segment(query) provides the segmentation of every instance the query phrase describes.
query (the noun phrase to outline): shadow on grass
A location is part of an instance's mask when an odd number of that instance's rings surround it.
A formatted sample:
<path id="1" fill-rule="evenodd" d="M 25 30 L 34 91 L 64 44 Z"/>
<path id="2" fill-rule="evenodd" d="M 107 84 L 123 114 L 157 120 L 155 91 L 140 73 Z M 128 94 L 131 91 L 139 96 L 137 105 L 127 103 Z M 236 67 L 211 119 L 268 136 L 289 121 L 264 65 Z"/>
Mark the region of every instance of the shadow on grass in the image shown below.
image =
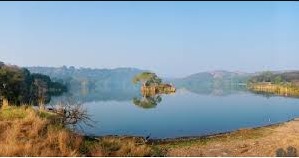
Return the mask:
<path id="1" fill-rule="evenodd" d="M 297 157 L 297 149 L 291 146 L 290 146 L 286 149 L 288 150 L 285 150 L 282 148 L 277 149 L 276 152 L 276 156 L 279 157 Z"/>

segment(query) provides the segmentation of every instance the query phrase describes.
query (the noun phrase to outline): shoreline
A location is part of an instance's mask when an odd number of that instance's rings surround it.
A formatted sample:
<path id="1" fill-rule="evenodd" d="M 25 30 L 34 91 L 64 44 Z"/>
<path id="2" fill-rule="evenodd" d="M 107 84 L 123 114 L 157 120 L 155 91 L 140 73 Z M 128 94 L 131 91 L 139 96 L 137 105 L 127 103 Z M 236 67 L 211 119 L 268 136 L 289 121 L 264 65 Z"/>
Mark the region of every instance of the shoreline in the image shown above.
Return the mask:
<path id="1" fill-rule="evenodd" d="M 258 127 L 252 128 L 244 128 L 230 132 L 221 133 L 213 135 L 199 137 L 195 137 L 179 139 L 173 139 L 163 140 L 159 142 L 152 143 L 162 148 L 167 148 L 167 156 L 175 157 L 178 156 L 210 156 L 214 157 L 219 156 L 239 156 L 237 157 L 244 156 L 257 156 L 261 157 L 270 156 L 293 156 L 291 157 L 297 156 L 297 150 L 299 150 L 299 117 L 286 121 L 265 126 Z"/>
<path id="2" fill-rule="evenodd" d="M 299 117 L 297 117 L 284 121 L 280 122 L 262 126 L 243 128 L 239 128 L 237 129 L 224 132 L 215 133 L 211 134 L 194 136 L 185 136 L 169 138 L 152 138 L 154 139 L 149 138 L 147 141 L 147 142 L 152 143 L 168 143 L 178 141 L 189 141 L 200 139 L 212 138 L 214 137 L 221 136 L 244 130 L 256 130 L 269 127 L 273 127 L 277 126 L 282 125 L 285 123 L 291 122 L 294 121 L 299 120 Z M 91 139 L 112 138 L 111 137 L 117 138 L 115 137 L 128 138 L 135 138 L 142 139 L 146 138 L 144 136 L 130 135 L 105 135 L 101 136 L 91 135 L 83 135 L 83 137 Z"/>
<path id="3" fill-rule="evenodd" d="M 281 125 L 285 123 L 293 121 L 297 119 L 299 119 L 299 117 L 297 117 L 286 121 L 275 123 L 267 125 L 254 127 L 242 128 L 237 129 L 229 131 L 217 133 L 205 135 L 197 136 L 187 136 L 172 138 L 168 138 L 152 139 L 148 139 L 154 142 L 167 142 L 180 141 L 184 141 L 200 139 L 212 138 L 214 137 L 221 136 L 244 130 L 257 130 L 262 128 L 273 127 Z"/>
<path id="4" fill-rule="evenodd" d="M 299 151 L 299 117 L 281 122 L 263 126 L 248 128 L 241 128 L 236 130 L 225 132 L 201 136 L 180 137 L 176 138 L 156 139 L 150 139 L 146 140 L 144 137 L 132 136 L 118 136 L 114 135 L 94 137 L 97 140 L 113 139 L 124 140 L 140 140 L 144 144 L 158 150 L 163 156 L 178 157 L 200 156 L 215 157 L 222 156 L 226 157 L 239 156 L 250 156 L 254 157 L 257 156 L 261 157 L 270 156 L 297 156 L 297 148 Z M 294 151 L 292 154 L 289 150 Z"/>
<path id="5" fill-rule="evenodd" d="M 4 148 L 0 150 L 1 155 L 12 156 L 24 155 L 31 156 L 124 156 L 168 156 L 172 157 L 201 156 L 207 156 L 211 157 L 222 156 L 291 156 L 297 156 L 297 149 L 299 149 L 299 118 L 297 117 L 284 121 L 263 126 L 248 128 L 242 128 L 235 130 L 207 135 L 159 139 L 147 139 L 141 136 L 120 136 L 115 135 L 97 136 L 84 136 L 84 134 L 73 131 L 60 124 L 57 120 L 57 116 L 52 113 L 38 110 L 24 106 L 20 107 L 9 106 L 0 111 L 0 123 L 1 139 L 0 144 L 4 145 L 8 143 L 15 148 Z M 35 148 L 33 143 L 39 145 L 40 148 Z M 66 145 L 71 143 L 71 147 Z M 42 151 L 47 149 L 47 153 Z M 24 147 L 29 146 L 29 148 Z"/>

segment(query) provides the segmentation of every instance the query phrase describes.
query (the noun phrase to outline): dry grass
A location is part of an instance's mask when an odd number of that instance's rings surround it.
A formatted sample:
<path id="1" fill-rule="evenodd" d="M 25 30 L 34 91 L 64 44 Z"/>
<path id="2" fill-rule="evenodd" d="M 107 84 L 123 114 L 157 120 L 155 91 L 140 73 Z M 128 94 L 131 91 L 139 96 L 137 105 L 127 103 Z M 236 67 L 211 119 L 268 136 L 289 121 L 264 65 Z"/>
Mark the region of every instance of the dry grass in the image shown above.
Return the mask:
<path id="1" fill-rule="evenodd" d="M 35 110 L 29 106 L 16 107 L 10 106 L 0 108 L 0 156 L 36 156 L 40 157 L 47 156 L 166 156 L 257 156 L 266 156 L 289 155 L 298 156 L 296 152 L 299 147 L 299 121 L 296 120 L 277 125 L 252 129 L 243 129 L 233 132 L 204 138 L 188 140 L 178 140 L 169 142 L 165 141 L 151 145 L 147 144 L 142 138 L 134 137 L 102 137 L 97 139 L 89 138 L 85 138 L 71 131 L 61 124 L 56 115 L 43 111 Z M 293 154 L 289 154 L 291 150 Z"/>
<path id="2" fill-rule="evenodd" d="M 253 91 L 256 92 L 264 93 L 269 94 L 273 94 L 283 96 L 292 96 L 296 97 L 299 96 L 299 87 L 295 85 L 285 84 L 287 85 L 282 84 L 278 84 L 264 83 L 254 83 L 256 84 L 251 84 L 248 88 Z"/>
<path id="3" fill-rule="evenodd" d="M 0 110 L 0 156 L 36 156 L 40 157 L 47 156 L 151 156 L 155 155 L 159 156 L 159 150 L 145 143 L 142 138 L 122 137 L 105 137 L 97 139 L 86 138 L 71 131 L 61 124 L 61 121 L 57 120 L 57 115 L 43 111 L 33 109 L 29 106 L 13 107 L 15 106 L 6 106 Z"/>
<path id="4" fill-rule="evenodd" d="M 147 156 L 151 156 L 152 154 L 152 149 L 149 145 L 145 144 L 144 140 L 140 138 L 132 137 L 105 137 L 101 139 L 99 144 L 101 149 L 101 154 L 102 152 L 103 156 L 118 156 L 116 157 L 123 156 L 127 156 L 125 157 L 132 156 L 136 157 Z"/>
<path id="5" fill-rule="evenodd" d="M 81 136 L 77 135 L 62 127 L 58 125 L 53 123 L 50 119 L 40 116 L 49 116 L 52 114 L 40 114 L 46 112 L 38 112 L 31 108 L 21 107 L 8 107 L 0 110 L 0 155 L 3 156 L 79 156 L 79 148 L 82 141 Z"/>
<path id="6" fill-rule="evenodd" d="M 230 133 L 222 134 L 198 139 L 186 140 L 164 141 L 150 145 L 141 138 L 137 137 L 103 137 L 96 139 L 84 137 L 73 132 L 63 126 L 54 114 L 43 111 L 35 110 L 29 106 L 16 107 L 8 106 L 0 110 L 0 156 L 39 156 L 37 157 L 49 156 L 134 156 L 138 157 L 143 156 L 231 156 L 266 156 L 287 155 L 290 148 L 296 153 L 290 155 L 297 155 L 297 149 L 299 149 L 299 121 L 297 120 L 273 126 L 257 128 L 258 129 L 243 129 Z"/>

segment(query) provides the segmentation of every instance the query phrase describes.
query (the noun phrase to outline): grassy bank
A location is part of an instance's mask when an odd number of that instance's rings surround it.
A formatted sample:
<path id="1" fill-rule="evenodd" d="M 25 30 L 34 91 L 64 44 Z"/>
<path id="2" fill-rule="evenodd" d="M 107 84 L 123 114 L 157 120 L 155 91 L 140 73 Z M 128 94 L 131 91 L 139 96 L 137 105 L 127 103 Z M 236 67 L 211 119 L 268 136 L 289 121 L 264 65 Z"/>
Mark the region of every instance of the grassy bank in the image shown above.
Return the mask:
<path id="1" fill-rule="evenodd" d="M 79 153 L 79 148 L 82 141 L 82 138 L 78 135 L 71 132 L 67 129 L 63 128 L 60 124 L 56 122 L 55 116 L 49 113 L 45 112 L 37 111 L 27 106 L 21 107 L 8 107 L 1 109 L 0 114 L 0 155 L 3 156 L 70 156 L 77 156 Z"/>
<path id="2" fill-rule="evenodd" d="M 55 114 L 43 111 L 36 110 L 29 106 L 13 107 L 15 106 L 5 106 L 0 111 L 0 155 L 3 156 L 152 156 L 162 154 L 153 146 L 147 145 L 142 138 L 129 137 L 131 138 L 123 137 L 107 137 L 96 139 L 84 137 L 81 135 L 73 132 L 61 124 L 59 119 Z"/>
<path id="3" fill-rule="evenodd" d="M 275 125 L 251 129 L 242 129 L 229 133 L 203 137 L 183 139 L 177 139 L 154 141 L 146 141 L 142 138 L 138 137 L 106 136 L 97 138 L 85 137 L 70 130 L 61 124 L 59 119 L 55 114 L 43 111 L 36 110 L 29 106 L 24 106 L 18 107 L 8 106 L 0 109 L 0 155 L 3 156 L 297 156 L 297 149 L 299 149 L 299 121 L 295 120 Z"/>
<path id="4" fill-rule="evenodd" d="M 289 83 L 281 84 L 263 83 L 252 83 L 248 85 L 249 90 L 253 91 L 254 92 L 261 92 L 278 95 L 285 96 L 295 96 L 299 97 L 299 87 Z"/>

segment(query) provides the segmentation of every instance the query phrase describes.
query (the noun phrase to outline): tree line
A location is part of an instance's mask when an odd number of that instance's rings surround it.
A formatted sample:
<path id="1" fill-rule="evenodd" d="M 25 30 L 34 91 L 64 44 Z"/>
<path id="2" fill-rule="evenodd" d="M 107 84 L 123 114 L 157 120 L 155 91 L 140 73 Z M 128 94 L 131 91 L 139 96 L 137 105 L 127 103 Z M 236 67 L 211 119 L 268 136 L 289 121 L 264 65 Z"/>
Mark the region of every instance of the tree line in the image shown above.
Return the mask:
<path id="1" fill-rule="evenodd" d="M 21 67 L 11 65 L 7 65 L 0 61 L 0 102 L 1 104 L 3 99 L 6 99 L 10 105 L 15 105 L 28 104 L 37 105 L 41 103 L 48 103 L 53 95 L 59 95 L 67 91 L 66 86 L 58 82 L 53 82 L 49 76 L 44 75 L 35 73 L 30 73 L 29 69 L 23 68 L 19 68 Z"/>
<path id="2" fill-rule="evenodd" d="M 254 76 L 250 78 L 249 82 L 252 83 L 267 82 L 275 84 L 283 84 L 290 83 L 297 84 L 299 80 L 299 73 L 298 71 L 288 72 L 278 73 L 274 73 L 269 71 L 265 71 L 267 72 L 264 72 L 259 75 Z"/>

